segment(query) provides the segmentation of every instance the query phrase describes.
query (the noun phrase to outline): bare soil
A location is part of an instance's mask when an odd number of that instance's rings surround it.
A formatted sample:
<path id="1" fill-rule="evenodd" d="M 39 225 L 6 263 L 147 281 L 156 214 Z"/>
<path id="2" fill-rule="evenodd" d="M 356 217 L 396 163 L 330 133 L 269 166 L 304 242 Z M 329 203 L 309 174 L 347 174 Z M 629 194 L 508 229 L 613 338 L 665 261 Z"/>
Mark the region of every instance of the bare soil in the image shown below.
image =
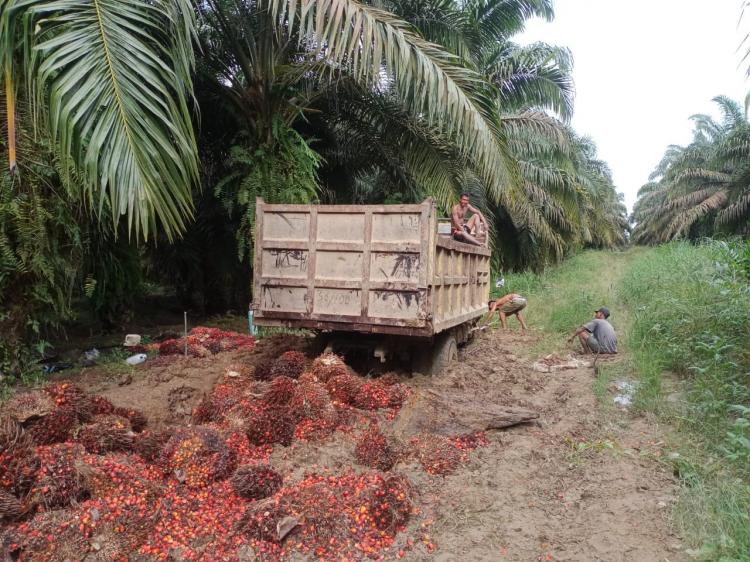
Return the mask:
<path id="1" fill-rule="evenodd" d="M 407 475 L 417 491 L 421 512 L 406 532 L 417 539 L 412 546 L 401 540 L 405 560 L 470 561 L 474 560 L 669 561 L 687 560 L 680 538 L 674 534 L 669 517 L 677 486 L 666 463 L 659 462 L 663 451 L 657 425 L 600 403 L 591 388 L 595 375 L 593 367 L 549 373 L 535 372 L 530 366 L 538 357 L 528 357 L 528 350 L 538 343 L 537 336 L 493 331 L 483 333 L 461 352 L 460 360 L 439 377 L 402 376 L 417 394 L 434 391 L 444 395 L 473 393 L 484 402 L 538 412 L 538 420 L 507 429 L 487 431 L 489 444 L 472 452 L 469 462 L 447 477 L 429 475 L 414 461 L 402 461 L 392 469 Z M 275 336 L 261 340 L 253 351 L 226 352 L 205 359 L 187 358 L 159 359 L 134 370 L 131 383 L 96 368 L 84 370 L 76 381 L 90 392 L 103 394 L 119 405 L 138 408 L 146 413 L 151 426 L 188 424 L 191 410 L 228 370 L 246 368 L 290 349 L 305 349 L 305 338 Z M 353 436 L 338 431 L 322 444 L 296 441 L 289 447 L 276 447 L 270 462 L 291 479 L 300 478 L 305 471 L 323 468 L 338 470 L 355 465 Z M 391 436 L 400 419 L 396 417 L 390 428 Z M 462 402 L 457 410 L 469 408 Z"/>
<path id="2" fill-rule="evenodd" d="M 476 450 L 470 463 L 455 474 L 442 479 L 415 475 L 436 521 L 431 530 L 440 547 L 433 556 L 416 556 L 412 559 L 457 560 L 686 561 L 680 538 L 675 535 L 669 520 L 670 506 L 675 500 L 676 484 L 667 465 L 659 461 L 662 454 L 658 428 L 646 420 L 602 406 L 593 392 L 594 368 L 583 368 L 550 373 L 535 372 L 529 368 L 534 359 L 523 354 L 536 343 L 536 337 L 498 332 L 486 334 L 464 349 L 461 360 L 439 378 L 415 380 L 416 385 L 472 389 L 479 395 L 510 406 L 521 406 L 540 412 L 539 422 L 488 433 L 490 445 Z"/>
<path id="3" fill-rule="evenodd" d="M 252 350 L 243 349 L 221 353 L 203 358 L 175 356 L 163 356 L 152 359 L 122 374 L 115 374 L 109 369 L 96 366 L 83 369 L 74 381 L 87 392 L 103 395 L 119 406 L 140 409 L 149 420 L 149 426 L 156 429 L 166 425 L 183 425 L 189 423 L 192 410 L 200 401 L 229 370 L 249 368 L 262 361 L 266 362 L 291 349 L 304 349 L 308 343 L 305 338 L 285 335 L 260 339 Z M 62 372 L 59 378 L 70 378 L 69 372 Z"/>

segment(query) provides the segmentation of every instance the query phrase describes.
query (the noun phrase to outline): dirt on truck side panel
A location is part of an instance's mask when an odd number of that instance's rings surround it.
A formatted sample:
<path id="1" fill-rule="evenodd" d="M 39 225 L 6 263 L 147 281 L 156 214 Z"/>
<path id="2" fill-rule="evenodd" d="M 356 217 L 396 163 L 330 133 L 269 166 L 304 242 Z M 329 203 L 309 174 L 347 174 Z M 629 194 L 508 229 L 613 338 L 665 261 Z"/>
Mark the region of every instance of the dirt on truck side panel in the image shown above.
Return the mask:
<path id="1" fill-rule="evenodd" d="M 482 247 L 470 246 L 437 234 L 437 214 L 433 200 L 414 205 L 269 205 L 258 199 L 257 204 L 254 279 L 253 287 L 256 324 L 428 337 L 447 329 L 479 317 L 485 312 L 489 289 L 489 249 Z"/>

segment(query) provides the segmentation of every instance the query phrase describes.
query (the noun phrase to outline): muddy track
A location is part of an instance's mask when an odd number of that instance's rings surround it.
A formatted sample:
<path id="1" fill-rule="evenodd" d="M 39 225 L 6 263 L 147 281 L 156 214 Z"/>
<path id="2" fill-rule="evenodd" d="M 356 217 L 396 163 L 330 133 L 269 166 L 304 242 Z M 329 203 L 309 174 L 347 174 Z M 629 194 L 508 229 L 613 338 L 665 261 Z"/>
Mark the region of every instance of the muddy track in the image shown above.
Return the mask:
<path id="1" fill-rule="evenodd" d="M 416 474 L 427 507 L 436 521 L 431 530 L 440 548 L 434 555 L 414 553 L 414 560 L 479 560 L 672 561 L 685 559 L 679 538 L 672 532 L 668 514 L 675 495 L 675 483 L 667 466 L 658 460 L 661 454 L 658 431 L 645 420 L 600 405 L 591 387 L 595 377 L 593 367 L 542 374 L 531 369 L 531 358 L 522 356 L 536 341 L 536 337 L 498 332 L 486 333 L 463 351 L 461 361 L 439 378 L 415 380 L 417 385 L 473 389 L 477 394 L 509 406 L 523 406 L 540 412 L 540 421 L 506 430 L 489 432 L 490 445 L 477 451 L 468 465 L 454 475 L 442 479 Z"/>

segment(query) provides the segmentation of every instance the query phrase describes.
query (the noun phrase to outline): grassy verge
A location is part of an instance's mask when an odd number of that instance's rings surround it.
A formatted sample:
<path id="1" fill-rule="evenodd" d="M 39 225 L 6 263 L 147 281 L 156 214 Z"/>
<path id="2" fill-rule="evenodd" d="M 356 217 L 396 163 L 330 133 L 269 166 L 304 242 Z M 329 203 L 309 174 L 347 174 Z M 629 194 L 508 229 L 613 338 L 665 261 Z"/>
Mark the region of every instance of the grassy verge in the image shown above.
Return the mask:
<path id="1" fill-rule="evenodd" d="M 643 252 L 633 260 L 622 279 L 620 294 L 630 311 L 628 341 L 633 363 L 641 381 L 637 397 L 637 407 L 666 416 L 676 427 L 675 470 L 683 484 L 681 501 L 676 514 L 686 539 L 694 543 L 696 557 L 706 560 L 748 560 L 750 556 L 750 283 L 748 266 L 749 245 L 711 243 L 702 245 L 671 244 Z M 683 382 L 682 391 L 669 395 L 665 389 L 665 372 Z"/>
<path id="2" fill-rule="evenodd" d="M 526 296 L 529 302 L 526 313 L 531 328 L 541 331 L 545 339 L 540 347 L 550 351 L 558 351 L 574 348 L 565 342 L 565 336 L 569 336 L 575 328 L 592 319 L 594 310 L 602 306 L 608 306 L 612 312 L 611 320 L 617 331 L 619 344 L 626 346 L 625 336 L 628 320 L 626 312 L 618 299 L 617 284 L 627 265 L 641 250 L 623 253 L 587 251 L 566 260 L 561 266 L 549 269 L 543 274 L 520 273 L 507 275 L 505 290 Z"/>

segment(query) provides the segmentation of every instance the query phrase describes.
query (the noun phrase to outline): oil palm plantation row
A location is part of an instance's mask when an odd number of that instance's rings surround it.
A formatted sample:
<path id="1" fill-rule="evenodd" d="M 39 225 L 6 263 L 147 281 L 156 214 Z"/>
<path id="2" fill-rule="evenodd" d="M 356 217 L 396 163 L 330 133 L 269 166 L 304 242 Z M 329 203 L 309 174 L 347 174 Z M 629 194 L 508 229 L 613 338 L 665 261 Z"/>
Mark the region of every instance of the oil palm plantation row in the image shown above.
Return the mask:
<path id="1" fill-rule="evenodd" d="M 635 222 L 634 239 L 637 243 L 656 244 L 679 238 L 694 239 L 707 236 L 741 234 L 750 234 L 750 125 L 746 110 L 733 100 L 718 96 L 714 100 L 722 116 L 719 120 L 707 115 L 696 115 L 691 118 L 694 123 L 693 141 L 687 146 L 670 146 L 659 164 L 650 177 L 651 181 L 640 189 L 633 216 Z"/>

